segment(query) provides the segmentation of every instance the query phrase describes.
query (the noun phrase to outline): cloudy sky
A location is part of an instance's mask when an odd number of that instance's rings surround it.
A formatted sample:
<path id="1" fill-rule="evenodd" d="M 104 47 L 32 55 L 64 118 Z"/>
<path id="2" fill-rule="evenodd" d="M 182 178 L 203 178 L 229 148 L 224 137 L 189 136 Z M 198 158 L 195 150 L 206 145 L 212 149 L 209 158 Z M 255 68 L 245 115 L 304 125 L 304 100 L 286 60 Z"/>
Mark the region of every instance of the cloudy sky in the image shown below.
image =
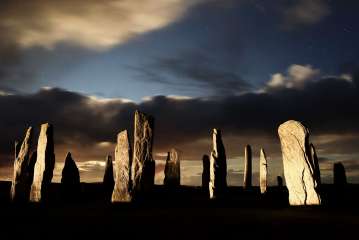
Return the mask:
<path id="1" fill-rule="evenodd" d="M 280 123 L 290 119 L 299 120 L 310 129 L 311 139 L 318 151 L 323 181 L 330 183 L 332 179 L 332 164 L 340 160 L 346 168 L 349 181 L 359 183 L 359 24 L 359 3 L 354 0 L 280 0 L 276 1 L 254 0 L 108 0 L 60 1 L 30 0 L 26 1 L 4 0 L 0 9 L 0 111 L 0 179 L 9 179 L 12 174 L 14 140 L 21 140 L 28 125 L 38 129 L 42 122 L 54 123 L 56 156 L 55 181 L 59 181 L 65 155 L 69 150 L 79 166 L 82 182 L 100 181 L 103 175 L 105 155 L 113 153 L 117 133 L 125 128 L 132 132 L 134 110 L 139 109 L 155 117 L 154 157 L 157 161 L 156 182 L 162 183 L 165 154 L 172 146 L 180 149 L 182 162 L 182 184 L 200 185 L 203 154 L 208 154 L 211 147 L 211 128 L 221 128 L 228 159 L 228 180 L 231 185 L 242 185 L 244 145 L 251 144 L 254 152 L 254 182 L 257 183 L 259 149 L 264 148 L 269 158 L 270 183 L 274 184 L 277 175 L 282 175 L 282 163 L 277 129 Z"/>

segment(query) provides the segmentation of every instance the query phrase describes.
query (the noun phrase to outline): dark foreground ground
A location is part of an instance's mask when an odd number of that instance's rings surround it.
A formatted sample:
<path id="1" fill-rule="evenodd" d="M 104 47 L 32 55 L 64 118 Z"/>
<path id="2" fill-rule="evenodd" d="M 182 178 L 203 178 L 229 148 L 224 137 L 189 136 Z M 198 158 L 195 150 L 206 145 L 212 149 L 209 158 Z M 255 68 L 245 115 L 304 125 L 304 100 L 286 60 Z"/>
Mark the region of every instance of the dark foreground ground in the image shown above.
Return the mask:
<path id="1" fill-rule="evenodd" d="M 266 196 L 261 196 L 257 187 L 247 191 L 237 187 L 230 187 L 224 198 L 216 201 L 209 201 L 199 187 L 182 187 L 173 192 L 168 191 L 161 186 L 156 186 L 152 195 L 147 199 L 140 202 L 128 204 L 110 204 L 106 198 L 106 194 L 101 184 L 82 184 L 82 191 L 75 202 L 64 199 L 60 184 L 53 184 L 51 188 L 51 198 L 48 204 L 13 204 L 8 201 L 8 195 L 10 188 L 10 182 L 1 182 L 0 187 L 0 214 L 1 218 L 0 233 L 0 239 L 31 239 L 35 238 L 40 239 L 139 239 L 245 239 L 249 238 L 278 239 L 359 239 L 359 185 L 349 185 L 344 189 L 340 190 L 331 185 L 323 185 L 322 192 L 324 205 L 319 207 L 288 207 L 286 188 L 271 187 Z"/>

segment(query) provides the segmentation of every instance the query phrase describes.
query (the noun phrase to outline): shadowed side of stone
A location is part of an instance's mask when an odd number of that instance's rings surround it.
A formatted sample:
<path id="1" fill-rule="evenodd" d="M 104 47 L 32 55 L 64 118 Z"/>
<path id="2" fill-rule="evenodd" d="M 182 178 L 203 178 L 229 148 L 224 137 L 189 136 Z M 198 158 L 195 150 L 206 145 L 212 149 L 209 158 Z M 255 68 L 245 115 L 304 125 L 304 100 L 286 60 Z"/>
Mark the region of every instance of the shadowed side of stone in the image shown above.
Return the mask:
<path id="1" fill-rule="evenodd" d="M 11 188 L 10 196 L 12 201 L 17 202 L 24 202 L 28 201 L 31 187 L 31 181 L 29 178 L 31 169 L 29 169 L 30 157 L 30 152 L 32 143 L 32 139 L 33 131 L 31 126 L 27 130 L 20 149 L 17 147 L 15 147 L 15 153 L 14 170 Z M 18 144 L 15 145 L 18 146 Z"/>
<path id="2" fill-rule="evenodd" d="M 222 140 L 221 131 L 218 129 L 213 129 L 212 138 L 212 150 L 210 160 L 210 173 L 209 192 L 210 198 L 214 198 L 222 196 L 226 192 L 227 182 L 226 178 L 227 176 L 227 167 L 225 149 Z"/>
<path id="3" fill-rule="evenodd" d="M 260 152 L 260 170 L 259 168 L 260 176 L 260 190 L 262 194 L 266 193 L 267 189 L 267 177 L 268 173 L 267 164 L 267 160 L 266 155 L 263 149 L 261 149 Z"/>
<path id="4" fill-rule="evenodd" d="M 164 185 L 171 188 L 180 186 L 180 162 L 179 153 L 180 152 L 175 149 L 171 149 L 171 150 L 168 154 L 164 171 L 164 176 L 165 174 L 164 181 Z"/>
<path id="5" fill-rule="evenodd" d="M 72 157 L 70 152 L 69 152 L 66 157 L 64 166 L 62 171 L 61 186 L 62 186 L 63 198 L 67 201 L 75 201 L 79 198 L 81 190 L 80 180 L 80 176 L 78 168 L 75 162 Z"/>
<path id="6" fill-rule="evenodd" d="M 313 176 L 319 186 L 320 186 L 321 182 L 321 178 L 319 164 L 317 154 L 314 146 L 311 142 L 310 147 L 312 163 L 313 167 L 314 167 L 313 172 Z"/>
<path id="7" fill-rule="evenodd" d="M 347 184 L 346 174 L 344 165 L 340 162 L 336 163 L 334 163 L 333 171 L 334 179 L 334 185 L 337 186 L 343 186 Z"/>
<path id="8" fill-rule="evenodd" d="M 112 202 L 127 202 L 131 201 L 131 192 L 130 194 L 131 186 L 130 172 L 131 168 L 131 149 L 128 138 L 127 129 L 119 133 L 117 137 L 117 143 L 115 151 L 115 184 L 112 195 Z"/>
<path id="9" fill-rule="evenodd" d="M 134 145 L 131 171 L 132 189 L 132 195 L 134 198 L 143 196 L 152 191 L 154 183 L 155 169 L 155 162 L 152 156 L 154 125 L 154 118 L 138 111 L 135 112 L 134 127 Z"/>
<path id="10" fill-rule="evenodd" d="M 250 188 L 252 185 L 252 152 L 251 147 L 250 145 L 246 145 L 245 149 L 244 166 L 244 177 L 243 184 L 244 188 Z"/>
<path id="11" fill-rule="evenodd" d="M 309 143 L 309 131 L 299 122 L 291 120 L 279 125 L 278 132 L 280 139 L 282 152 L 284 173 L 285 179 L 289 194 L 289 201 L 290 205 L 317 205 L 321 204 L 321 199 L 317 189 L 318 183 L 315 177 L 315 167 L 311 158 L 311 155 Z"/>
<path id="12" fill-rule="evenodd" d="M 209 190 L 210 172 L 210 160 L 208 155 L 203 155 L 202 162 L 203 160 L 203 164 L 202 181 L 202 188 L 205 193 L 209 194 Z"/>
<path id="13" fill-rule="evenodd" d="M 110 155 L 106 156 L 105 165 L 105 170 L 103 180 L 103 186 L 105 197 L 105 201 L 107 202 L 112 199 L 111 198 L 114 187 L 115 182 L 114 181 L 114 175 L 112 158 Z"/>
<path id="14" fill-rule="evenodd" d="M 281 176 L 277 176 L 277 186 L 281 188 L 282 186 L 283 188 L 283 180 Z"/>
<path id="15" fill-rule="evenodd" d="M 53 128 L 51 124 L 46 123 L 41 125 L 40 135 L 39 136 L 37 150 L 37 157 L 34 169 L 33 184 L 32 182 L 30 197 L 30 201 L 35 202 L 46 201 L 48 197 L 48 191 L 52 180 L 55 163 L 54 145 L 53 136 Z"/>

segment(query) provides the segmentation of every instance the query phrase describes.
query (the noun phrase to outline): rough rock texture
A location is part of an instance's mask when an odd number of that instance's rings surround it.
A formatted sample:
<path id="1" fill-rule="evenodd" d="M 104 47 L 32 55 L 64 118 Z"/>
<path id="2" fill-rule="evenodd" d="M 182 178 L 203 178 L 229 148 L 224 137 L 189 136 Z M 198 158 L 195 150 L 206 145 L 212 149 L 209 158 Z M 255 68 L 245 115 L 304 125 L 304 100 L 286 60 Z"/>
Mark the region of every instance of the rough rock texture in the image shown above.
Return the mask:
<path id="1" fill-rule="evenodd" d="M 243 186 L 244 188 L 248 188 L 252 186 L 252 152 L 251 147 L 250 145 L 246 145 L 245 149 L 244 166 L 244 177 Z"/>
<path id="2" fill-rule="evenodd" d="M 318 183 L 314 177 L 315 167 L 311 158 L 309 143 L 309 131 L 299 122 L 291 120 L 279 125 L 278 132 L 280 138 L 283 160 L 284 174 L 289 194 L 289 201 L 290 205 L 317 205 L 321 204 L 321 199 L 317 189 Z"/>
<path id="3" fill-rule="evenodd" d="M 277 176 L 277 183 L 278 187 L 283 187 L 283 180 L 281 176 Z"/>
<path id="4" fill-rule="evenodd" d="M 263 149 L 261 149 L 260 152 L 260 171 L 260 190 L 262 194 L 266 193 L 267 189 L 267 176 L 268 172 L 267 167 L 267 162 L 266 155 Z"/>
<path id="5" fill-rule="evenodd" d="M 210 198 L 214 198 L 220 196 L 226 190 L 227 184 L 226 178 L 227 176 L 227 169 L 225 149 L 223 144 L 221 135 L 221 131 L 217 129 L 213 129 L 212 138 L 213 141 L 212 144 L 213 149 L 212 150 L 210 160 L 210 175 L 209 190 L 209 194 Z"/>
<path id="6" fill-rule="evenodd" d="M 321 182 L 320 170 L 319 165 L 318 159 L 314 145 L 311 142 L 310 147 L 311 153 L 312 165 L 314 166 L 313 173 L 314 173 L 313 176 L 319 186 L 320 186 Z"/>
<path id="7" fill-rule="evenodd" d="M 41 125 L 40 135 L 39 136 L 37 150 L 37 158 L 36 163 L 34 169 L 34 174 L 32 186 L 31 185 L 30 201 L 35 202 L 45 201 L 47 199 L 48 191 L 53 176 L 53 172 L 55 164 L 54 144 L 53 137 L 53 129 L 52 125 L 46 123 Z"/>
<path id="8" fill-rule="evenodd" d="M 114 185 L 114 180 L 113 165 L 112 158 L 109 154 L 107 157 L 106 155 L 105 166 L 105 170 L 103 180 L 103 184 L 104 188 L 112 193 Z"/>
<path id="9" fill-rule="evenodd" d="M 164 185 L 171 187 L 176 187 L 180 185 L 180 165 L 179 152 L 175 149 L 171 149 L 171 150 L 168 154 L 164 171 L 165 178 L 164 176 Z"/>
<path id="10" fill-rule="evenodd" d="M 346 174 L 345 169 L 343 164 L 339 162 L 340 163 L 335 163 L 333 168 L 334 174 L 334 185 L 339 186 L 347 184 Z"/>
<path id="11" fill-rule="evenodd" d="M 30 173 L 29 172 L 30 155 L 30 151 L 32 143 L 32 139 L 33 131 L 30 126 L 27 130 L 20 149 L 18 149 L 18 145 L 19 144 L 15 143 L 15 153 L 14 170 L 11 188 L 11 192 L 10 196 L 13 201 L 28 201 L 31 186 L 31 182 L 29 178 Z"/>
<path id="12" fill-rule="evenodd" d="M 210 160 L 208 155 L 203 155 L 202 162 L 203 160 L 203 164 L 202 181 L 202 189 L 206 192 L 208 192 L 209 188 L 210 174 Z"/>
<path id="13" fill-rule="evenodd" d="M 117 137 L 117 145 L 115 151 L 115 184 L 112 195 L 112 202 L 127 202 L 131 201 L 131 192 L 130 194 L 131 186 L 130 172 L 131 168 L 131 148 L 129 142 L 127 130 L 124 130 L 119 133 Z"/>
<path id="14" fill-rule="evenodd" d="M 134 150 L 133 155 L 131 172 L 132 188 L 133 197 L 140 196 L 146 193 L 151 192 L 154 184 L 155 168 L 155 162 L 152 157 L 153 137 L 154 119 L 150 116 L 144 114 L 138 111 L 135 112 L 134 131 Z"/>

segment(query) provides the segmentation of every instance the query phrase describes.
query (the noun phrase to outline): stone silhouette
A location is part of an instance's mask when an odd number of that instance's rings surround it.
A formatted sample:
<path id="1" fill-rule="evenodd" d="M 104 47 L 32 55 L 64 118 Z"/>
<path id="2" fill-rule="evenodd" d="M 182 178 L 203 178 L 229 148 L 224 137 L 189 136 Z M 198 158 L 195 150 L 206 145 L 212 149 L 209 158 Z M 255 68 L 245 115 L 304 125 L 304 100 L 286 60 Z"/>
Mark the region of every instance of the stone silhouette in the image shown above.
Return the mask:
<path id="1" fill-rule="evenodd" d="M 340 162 L 336 163 L 335 163 L 333 168 L 334 174 L 334 185 L 338 186 L 342 186 L 346 184 L 347 184 L 346 174 L 344 165 Z"/>
<path id="2" fill-rule="evenodd" d="M 318 159 L 314 145 L 311 142 L 310 147 L 312 163 L 313 167 L 314 165 L 313 174 L 314 172 L 313 176 L 319 186 L 320 186 L 321 182 L 320 170 L 319 165 Z"/>
<path id="3" fill-rule="evenodd" d="M 282 186 L 283 188 L 283 180 L 281 176 L 277 176 L 277 186 L 281 188 Z"/>
<path id="4" fill-rule="evenodd" d="M 267 176 L 268 172 L 267 165 L 267 160 L 266 155 L 263 149 L 261 149 L 260 152 L 260 186 L 260 190 L 262 194 L 266 193 L 267 189 Z"/>
<path id="5" fill-rule="evenodd" d="M 120 132 L 117 136 L 117 143 L 115 151 L 115 183 L 112 195 L 112 202 L 127 202 L 131 201 L 131 192 L 130 194 L 131 186 L 130 172 L 131 170 L 131 148 L 129 142 L 127 130 L 125 130 Z"/>
<path id="6" fill-rule="evenodd" d="M 171 150 L 168 154 L 164 171 L 165 178 L 164 176 L 164 185 L 165 185 L 169 187 L 176 187 L 180 185 L 180 165 L 179 152 L 175 149 L 171 149 Z"/>
<path id="7" fill-rule="evenodd" d="M 203 164 L 202 181 L 202 188 L 207 194 L 209 190 L 210 172 L 210 160 L 208 155 L 203 155 L 202 162 L 203 160 Z"/>
<path id="8" fill-rule="evenodd" d="M 73 200 L 77 199 L 81 190 L 80 180 L 80 176 L 78 168 L 75 162 L 72 157 L 70 152 L 69 152 L 66 157 L 64 166 L 62 172 L 62 174 L 61 183 L 64 196 L 67 200 Z"/>
<path id="9" fill-rule="evenodd" d="M 30 155 L 30 151 L 32 143 L 32 139 L 33 131 L 31 126 L 27 130 L 20 149 L 18 149 L 18 142 L 15 143 L 15 153 L 14 170 L 11 188 L 11 192 L 10 196 L 12 201 L 19 201 L 24 202 L 28 200 L 32 181 L 29 177 L 32 173 L 29 173 Z"/>
<path id="10" fill-rule="evenodd" d="M 245 149 L 244 168 L 244 182 L 243 184 L 244 188 L 248 188 L 252 186 L 252 152 L 251 147 L 250 145 L 246 145 Z"/>
<path id="11" fill-rule="evenodd" d="M 227 179 L 226 181 L 227 173 L 227 167 L 225 149 L 222 140 L 221 131 L 218 129 L 213 129 L 212 136 L 212 150 L 210 158 L 210 175 L 209 190 L 209 194 L 210 198 L 214 198 L 219 196 L 223 194 L 226 189 L 227 185 Z"/>
<path id="12" fill-rule="evenodd" d="M 105 201 L 110 200 L 111 198 L 115 182 L 114 181 L 113 165 L 112 158 L 110 155 L 107 155 L 105 162 L 105 170 L 103 180 L 103 186 L 105 197 L 106 198 Z"/>
<path id="13" fill-rule="evenodd" d="M 151 192 L 154 184 L 155 168 L 155 162 L 152 157 L 153 138 L 154 124 L 154 118 L 138 111 L 135 112 L 134 131 L 134 144 L 132 164 L 131 170 L 132 190 L 132 196 L 137 197 L 145 194 Z"/>
<path id="14" fill-rule="evenodd" d="M 48 193 L 51 182 L 53 176 L 53 172 L 55 164 L 54 144 L 53 137 L 53 128 L 51 124 L 46 123 L 41 125 L 40 135 L 39 136 L 37 150 L 37 158 L 34 169 L 33 184 L 32 182 L 30 197 L 30 201 L 35 202 L 46 201 L 48 197 Z"/>
<path id="15" fill-rule="evenodd" d="M 321 199 L 317 189 L 318 183 L 314 176 L 315 168 L 311 159 L 311 155 L 309 143 L 309 131 L 299 122 L 291 120 L 279 125 L 278 132 L 280 138 L 283 160 L 284 174 L 289 194 L 289 201 L 290 205 L 317 205 L 321 204 Z"/>

